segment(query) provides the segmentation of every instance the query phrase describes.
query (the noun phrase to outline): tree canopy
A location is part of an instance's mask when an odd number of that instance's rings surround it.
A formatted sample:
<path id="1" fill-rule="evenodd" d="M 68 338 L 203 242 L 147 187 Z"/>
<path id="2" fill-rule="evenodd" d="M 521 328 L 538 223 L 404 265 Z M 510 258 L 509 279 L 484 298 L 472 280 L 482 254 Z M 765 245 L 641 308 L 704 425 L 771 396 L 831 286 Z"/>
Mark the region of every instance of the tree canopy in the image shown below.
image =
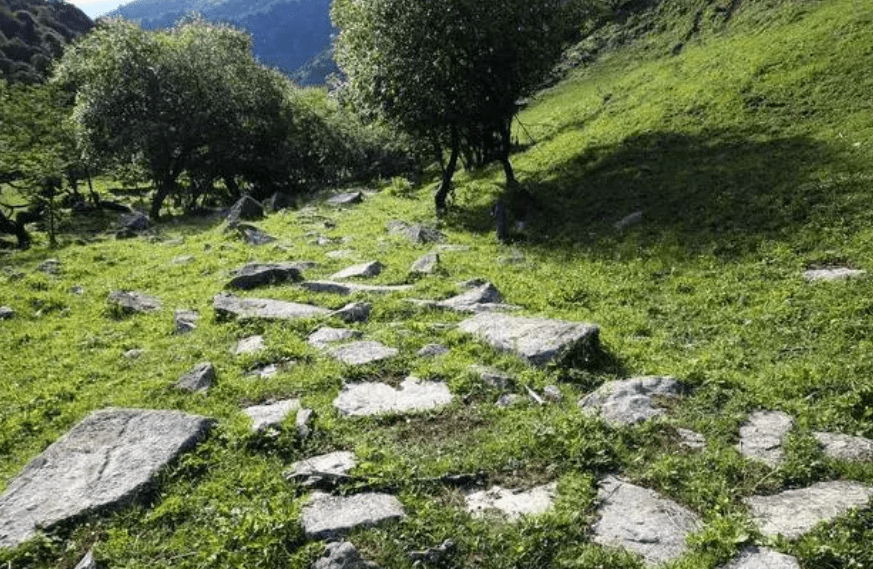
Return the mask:
<path id="1" fill-rule="evenodd" d="M 459 155 L 463 150 L 477 165 L 498 159 L 503 164 L 509 186 L 514 185 L 515 179 L 509 159 L 511 122 L 519 108 L 519 99 L 536 89 L 548 75 L 561 53 L 571 2 L 560 0 L 484 2 L 476 0 L 335 0 L 332 12 L 335 24 L 340 30 L 336 43 L 336 60 L 348 78 L 343 95 L 360 110 L 385 117 L 400 129 L 428 142 L 439 153 L 444 175 L 435 199 L 437 211 L 443 210 Z M 442 148 L 450 150 L 448 162 L 443 165 Z"/>

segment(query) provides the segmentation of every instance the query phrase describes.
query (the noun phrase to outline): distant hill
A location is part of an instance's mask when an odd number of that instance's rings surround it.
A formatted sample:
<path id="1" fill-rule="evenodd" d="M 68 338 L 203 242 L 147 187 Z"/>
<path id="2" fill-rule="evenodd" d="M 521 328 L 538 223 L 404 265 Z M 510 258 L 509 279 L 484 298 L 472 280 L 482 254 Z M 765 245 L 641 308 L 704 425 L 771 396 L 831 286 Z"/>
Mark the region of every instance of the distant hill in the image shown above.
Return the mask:
<path id="1" fill-rule="evenodd" d="M 90 30 L 95 23 L 77 7 L 59 0 L 0 0 L 0 76 L 10 82 L 36 83 L 45 79 L 53 60 L 61 56 L 64 46 L 70 42 L 77 36 Z"/>
<path id="2" fill-rule="evenodd" d="M 331 36 L 335 31 L 330 20 L 330 0 L 184 0 L 173 2 L 162 0 L 136 0 L 118 8 L 111 16 L 119 16 L 138 22 L 144 29 L 169 28 L 180 18 L 192 12 L 199 12 L 212 21 L 223 21 L 247 29 L 252 35 L 255 55 L 265 64 L 275 67 L 287 73 L 303 84 L 323 84 L 326 76 L 335 71 L 336 67 L 329 55 L 325 58 L 325 50 L 330 50 Z"/>

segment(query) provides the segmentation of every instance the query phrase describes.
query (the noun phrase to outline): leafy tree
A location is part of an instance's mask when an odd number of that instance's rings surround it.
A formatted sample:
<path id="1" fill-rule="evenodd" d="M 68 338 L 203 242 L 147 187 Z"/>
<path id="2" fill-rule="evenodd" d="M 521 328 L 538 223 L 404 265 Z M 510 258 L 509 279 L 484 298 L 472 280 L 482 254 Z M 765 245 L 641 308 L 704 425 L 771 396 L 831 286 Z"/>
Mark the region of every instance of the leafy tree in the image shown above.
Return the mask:
<path id="1" fill-rule="evenodd" d="M 497 3 L 478 0 L 334 0 L 332 15 L 340 32 L 336 40 L 336 60 L 347 77 L 343 95 L 357 108 L 374 115 L 383 115 L 397 127 L 432 146 L 443 168 L 442 180 L 435 197 L 437 212 L 443 211 L 459 157 L 464 152 L 477 165 L 495 160 L 502 163 L 509 189 L 516 185 L 510 159 L 512 121 L 519 108 L 519 99 L 536 89 L 548 75 L 560 55 L 572 11 L 579 9 L 579 0 L 505 0 Z M 449 148 L 448 162 L 443 161 L 443 148 Z"/>
<path id="2" fill-rule="evenodd" d="M 148 32 L 122 20 L 99 24 L 96 30 L 66 50 L 53 80 L 77 89 L 74 117 L 86 156 L 97 161 L 120 163 L 139 163 L 149 174 L 155 185 L 150 214 L 156 220 L 166 197 L 175 192 L 181 175 L 186 171 L 193 178 L 223 178 L 233 192 L 237 190 L 234 176 L 254 173 L 257 157 L 269 155 L 273 146 L 285 136 L 285 121 L 279 120 L 286 97 L 284 80 L 276 73 L 258 65 L 252 56 L 250 37 L 236 29 L 191 18 L 168 31 Z"/>
<path id="3" fill-rule="evenodd" d="M 19 247 L 28 247 L 31 238 L 25 229 L 25 223 L 46 217 L 51 245 L 55 244 L 56 199 L 64 178 L 73 179 L 79 163 L 73 132 L 69 122 L 69 96 L 54 86 L 28 86 L 21 84 L 9 85 L 0 80 L 0 141 L 0 184 L 14 185 L 18 194 L 26 200 L 24 206 L 29 210 L 13 216 L 14 205 L 3 204 L 6 211 L 0 210 L 0 232 L 16 234 Z"/>

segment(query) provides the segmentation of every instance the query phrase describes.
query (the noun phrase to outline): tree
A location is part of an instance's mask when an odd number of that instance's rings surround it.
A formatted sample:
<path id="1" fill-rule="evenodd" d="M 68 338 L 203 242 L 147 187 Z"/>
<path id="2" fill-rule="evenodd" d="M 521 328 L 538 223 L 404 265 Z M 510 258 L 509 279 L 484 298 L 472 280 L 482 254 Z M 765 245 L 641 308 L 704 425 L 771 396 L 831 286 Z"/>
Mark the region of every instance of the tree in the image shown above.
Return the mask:
<path id="1" fill-rule="evenodd" d="M 439 158 L 443 174 L 434 200 L 438 213 L 445 210 L 447 197 L 460 154 L 465 151 L 477 165 L 496 160 L 503 165 L 508 188 L 515 187 L 515 176 L 509 159 L 512 121 L 519 108 L 519 99 L 536 89 L 548 75 L 560 55 L 565 36 L 570 6 L 578 8 L 579 0 L 505 0 L 497 3 L 477 0 L 334 0 L 332 16 L 340 32 L 336 40 L 336 60 L 348 79 L 343 88 L 346 99 L 363 112 L 383 116 L 402 130 L 429 143 Z M 443 148 L 449 148 L 448 161 L 443 161 Z"/>
<path id="2" fill-rule="evenodd" d="M 0 184 L 14 185 L 17 194 L 24 199 L 25 204 L 2 203 L 8 214 L 0 208 L 0 232 L 15 234 L 20 248 L 26 248 L 30 243 L 30 237 L 25 228 L 26 223 L 43 218 L 47 223 L 50 244 L 55 245 L 56 199 L 64 178 L 71 179 L 79 164 L 74 137 L 69 121 L 69 95 L 54 86 L 7 85 L 4 80 L 0 80 L 0 141 Z M 20 206 L 28 209 L 13 215 L 13 210 Z"/>
<path id="3" fill-rule="evenodd" d="M 193 178 L 223 178 L 232 192 L 238 192 L 235 179 L 257 156 L 268 155 L 272 145 L 285 136 L 284 121 L 277 121 L 286 98 L 285 83 L 278 74 L 259 65 L 252 56 L 250 36 L 233 28 L 190 18 L 168 31 L 147 32 L 130 23 L 117 20 L 99 24 L 96 30 L 66 50 L 53 79 L 77 90 L 74 116 L 85 155 L 94 160 L 140 164 L 149 174 L 155 186 L 149 213 L 156 220 L 166 197 L 175 192 L 181 175 L 186 171 Z"/>

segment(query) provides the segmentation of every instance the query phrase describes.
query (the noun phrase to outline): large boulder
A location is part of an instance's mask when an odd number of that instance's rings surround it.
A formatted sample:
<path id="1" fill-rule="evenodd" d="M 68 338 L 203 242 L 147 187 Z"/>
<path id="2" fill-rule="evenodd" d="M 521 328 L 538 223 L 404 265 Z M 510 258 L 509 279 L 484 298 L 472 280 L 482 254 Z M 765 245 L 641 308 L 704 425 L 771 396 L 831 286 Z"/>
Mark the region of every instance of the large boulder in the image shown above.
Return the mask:
<path id="1" fill-rule="evenodd" d="M 152 482 L 159 470 L 181 453 L 192 448 L 205 434 L 213 422 L 208 418 L 178 412 L 134 409 L 108 409 L 91 414 L 27 465 L 22 473 L 12 480 L 0 499 L 0 547 L 13 547 L 34 536 L 40 528 L 48 528 L 91 511 L 122 505 L 136 499 Z"/>
<path id="2" fill-rule="evenodd" d="M 596 325 L 540 318 L 515 317 L 497 313 L 481 313 L 460 323 L 459 329 L 483 340 L 495 348 L 517 354 L 533 365 L 543 366 L 551 362 L 561 363 L 577 354 L 587 356 L 599 349 L 599 329 Z"/>
<path id="3" fill-rule="evenodd" d="M 247 195 L 239 199 L 230 209 L 227 216 L 227 222 L 232 225 L 239 223 L 241 221 L 255 221 L 264 218 L 264 210 L 262 204 Z"/>

